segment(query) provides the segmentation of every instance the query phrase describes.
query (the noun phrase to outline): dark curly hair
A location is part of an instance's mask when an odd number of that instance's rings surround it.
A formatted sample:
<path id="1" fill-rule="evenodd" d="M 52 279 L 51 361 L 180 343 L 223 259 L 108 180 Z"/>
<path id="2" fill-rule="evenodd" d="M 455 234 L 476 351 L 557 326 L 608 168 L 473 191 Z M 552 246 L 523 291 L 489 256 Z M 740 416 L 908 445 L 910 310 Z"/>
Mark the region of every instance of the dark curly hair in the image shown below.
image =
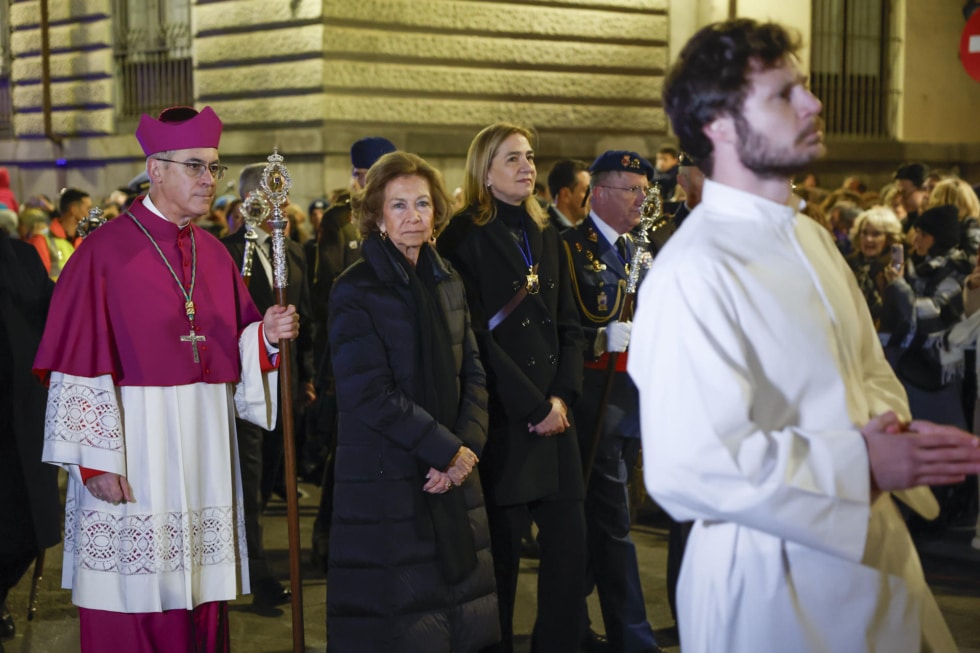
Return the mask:
<path id="1" fill-rule="evenodd" d="M 703 127 L 721 115 L 727 114 L 738 119 L 749 87 L 748 74 L 754 65 L 766 70 L 778 65 L 788 57 L 794 57 L 801 47 L 800 35 L 774 23 L 762 23 L 749 19 L 734 19 L 710 25 L 698 31 L 683 48 L 678 59 L 667 72 L 663 87 L 663 105 L 682 149 L 700 162 L 703 172 L 710 176 L 713 166 L 713 144 L 703 132 Z"/>

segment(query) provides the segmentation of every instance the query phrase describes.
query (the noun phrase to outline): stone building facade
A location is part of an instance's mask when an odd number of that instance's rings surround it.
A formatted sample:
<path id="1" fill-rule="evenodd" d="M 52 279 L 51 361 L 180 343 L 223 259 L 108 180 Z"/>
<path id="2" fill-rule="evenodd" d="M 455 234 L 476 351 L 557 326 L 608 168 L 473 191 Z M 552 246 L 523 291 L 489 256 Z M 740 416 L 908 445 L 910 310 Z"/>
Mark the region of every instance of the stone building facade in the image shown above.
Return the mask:
<path id="1" fill-rule="evenodd" d="M 383 135 L 441 167 L 450 188 L 460 183 L 468 143 L 480 127 L 503 119 L 533 126 L 538 134 L 539 175 L 543 178 L 554 160 L 568 155 L 588 160 L 607 148 L 632 149 L 651 156 L 661 144 L 673 142 L 659 100 L 664 70 L 685 39 L 701 25 L 733 15 L 772 18 L 796 26 L 809 41 L 811 2 L 788 3 L 783 0 L 139 0 L 128 0 L 152 11 L 162 5 L 185 6 L 187 31 L 166 37 L 183 40 L 193 80 L 188 92 L 195 107 L 211 105 L 226 123 L 220 154 L 234 176 L 243 164 L 263 160 L 278 146 L 293 177 L 293 198 L 301 205 L 349 182 L 348 151 L 351 142 L 364 135 Z M 9 167 L 18 198 L 75 185 L 101 197 L 143 169 L 143 157 L 133 136 L 136 120 L 121 110 L 119 51 L 128 37 L 119 29 L 121 0 L 9 0 L 5 61 L 11 98 L 6 137 L 0 136 L 0 164 Z M 942 119 L 942 115 L 973 115 L 980 104 L 980 85 L 968 79 L 951 52 L 936 47 L 954 40 L 947 32 L 962 24 L 958 0 L 929 3 L 891 0 L 899 29 L 897 138 L 886 143 L 833 142 L 822 172 L 886 174 L 896 160 L 954 161 L 964 174 L 980 173 L 980 131 Z M 944 79 L 944 98 L 932 100 L 926 90 Z M 41 24 L 47 6 L 47 49 Z M 929 30 L 905 28 L 925 22 L 934 26 Z"/>
<path id="2" fill-rule="evenodd" d="M 190 5 L 195 106 L 211 105 L 226 124 L 220 153 L 234 173 L 242 164 L 262 160 L 278 146 L 294 179 L 293 194 L 301 204 L 349 181 L 348 147 L 364 135 L 385 135 L 400 147 L 421 154 L 442 168 L 450 186 L 459 183 L 468 143 L 480 128 L 497 120 L 510 120 L 533 126 L 539 134 L 538 148 L 546 172 L 549 161 L 569 155 L 588 159 L 608 146 L 652 151 L 669 138 L 658 94 L 667 56 L 667 0 L 537 0 L 533 2 L 490 2 L 470 0 L 242 0 L 198 1 Z M 136 122 L 118 115 L 112 0 L 49 0 L 51 139 L 44 134 L 40 0 L 21 0 L 10 5 L 14 137 L 0 142 L 0 162 L 19 172 L 20 196 L 73 184 L 99 194 L 124 183 L 141 170 L 143 160 L 132 133 Z"/>

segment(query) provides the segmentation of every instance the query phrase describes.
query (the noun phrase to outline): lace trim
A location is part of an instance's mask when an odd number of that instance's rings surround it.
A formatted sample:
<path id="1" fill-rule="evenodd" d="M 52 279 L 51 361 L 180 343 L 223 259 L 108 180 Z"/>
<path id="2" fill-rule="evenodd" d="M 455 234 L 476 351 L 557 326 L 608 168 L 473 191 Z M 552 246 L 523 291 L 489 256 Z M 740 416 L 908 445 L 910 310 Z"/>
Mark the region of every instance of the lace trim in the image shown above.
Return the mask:
<path id="1" fill-rule="evenodd" d="M 236 564 L 236 535 L 244 531 L 244 516 L 240 507 L 233 520 L 233 507 L 204 508 L 196 511 L 121 516 L 97 510 L 76 510 L 76 502 L 71 498 L 66 506 L 65 551 L 74 555 L 76 567 L 85 570 L 116 573 L 124 576 L 166 573 L 213 565 Z"/>
<path id="2" fill-rule="evenodd" d="M 112 451 L 121 451 L 123 447 L 122 424 L 119 410 L 114 391 L 86 386 L 73 383 L 53 382 L 50 386 L 45 421 L 45 439 L 49 441 L 60 441 Z"/>

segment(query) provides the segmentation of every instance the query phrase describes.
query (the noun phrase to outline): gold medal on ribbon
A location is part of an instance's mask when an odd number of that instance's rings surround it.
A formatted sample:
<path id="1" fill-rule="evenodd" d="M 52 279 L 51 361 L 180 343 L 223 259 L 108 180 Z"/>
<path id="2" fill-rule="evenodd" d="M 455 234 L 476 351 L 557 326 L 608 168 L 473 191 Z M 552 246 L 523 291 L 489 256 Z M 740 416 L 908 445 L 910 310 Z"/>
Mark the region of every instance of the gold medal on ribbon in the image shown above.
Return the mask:
<path id="1" fill-rule="evenodd" d="M 526 278 L 526 289 L 529 294 L 533 295 L 538 293 L 540 289 L 540 286 L 538 274 L 535 273 L 532 268 L 529 268 Z"/>

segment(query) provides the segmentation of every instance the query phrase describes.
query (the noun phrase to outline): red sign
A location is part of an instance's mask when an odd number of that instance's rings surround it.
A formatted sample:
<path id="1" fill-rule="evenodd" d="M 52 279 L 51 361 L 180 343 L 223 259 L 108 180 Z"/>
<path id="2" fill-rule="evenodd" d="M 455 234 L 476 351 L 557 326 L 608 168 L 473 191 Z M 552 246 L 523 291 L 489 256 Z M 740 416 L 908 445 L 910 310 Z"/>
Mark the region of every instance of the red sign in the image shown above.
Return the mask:
<path id="1" fill-rule="evenodd" d="M 980 9 L 976 9 L 973 13 L 964 29 L 961 40 L 960 47 L 960 58 L 967 73 L 976 80 L 980 82 Z"/>

